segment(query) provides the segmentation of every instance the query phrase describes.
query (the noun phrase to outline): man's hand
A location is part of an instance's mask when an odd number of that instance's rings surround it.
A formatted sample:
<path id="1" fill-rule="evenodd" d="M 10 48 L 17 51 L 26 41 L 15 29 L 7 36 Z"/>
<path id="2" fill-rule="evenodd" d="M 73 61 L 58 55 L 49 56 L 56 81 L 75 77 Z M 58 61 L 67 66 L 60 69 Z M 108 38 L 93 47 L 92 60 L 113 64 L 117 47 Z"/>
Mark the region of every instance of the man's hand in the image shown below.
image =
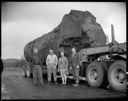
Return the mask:
<path id="1" fill-rule="evenodd" d="M 79 65 L 76 67 L 79 68 Z"/>
<path id="2" fill-rule="evenodd" d="M 70 69 L 72 69 L 71 65 L 69 68 Z"/>

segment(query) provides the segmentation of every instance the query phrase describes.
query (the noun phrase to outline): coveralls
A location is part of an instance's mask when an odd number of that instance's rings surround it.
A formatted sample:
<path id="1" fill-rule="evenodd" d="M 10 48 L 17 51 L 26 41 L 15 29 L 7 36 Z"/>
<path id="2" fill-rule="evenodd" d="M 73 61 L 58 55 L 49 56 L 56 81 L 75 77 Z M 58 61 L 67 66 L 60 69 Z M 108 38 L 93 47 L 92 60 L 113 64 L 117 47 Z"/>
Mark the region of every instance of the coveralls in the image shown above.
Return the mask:
<path id="1" fill-rule="evenodd" d="M 70 63 L 73 70 L 73 77 L 74 77 L 76 82 L 79 82 L 79 71 L 80 69 L 76 67 L 79 66 L 79 56 L 77 52 L 76 54 L 72 54 L 71 56 L 71 60 Z"/>
<path id="2" fill-rule="evenodd" d="M 43 81 L 42 68 L 41 70 L 40 60 L 37 56 L 37 54 L 35 55 L 34 56 L 33 66 L 34 64 L 33 72 L 34 84 L 35 86 L 38 82 L 42 84 L 42 86 L 44 82 Z"/>

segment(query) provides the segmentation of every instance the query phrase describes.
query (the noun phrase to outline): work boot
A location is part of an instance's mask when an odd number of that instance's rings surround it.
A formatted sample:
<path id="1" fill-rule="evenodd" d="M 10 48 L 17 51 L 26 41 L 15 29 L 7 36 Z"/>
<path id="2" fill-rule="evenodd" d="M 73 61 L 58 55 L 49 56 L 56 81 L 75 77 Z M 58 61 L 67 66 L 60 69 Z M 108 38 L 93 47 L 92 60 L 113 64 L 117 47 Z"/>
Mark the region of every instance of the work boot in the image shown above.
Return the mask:
<path id="1" fill-rule="evenodd" d="M 56 84 L 58 84 L 56 80 L 55 83 Z"/>
<path id="2" fill-rule="evenodd" d="M 66 83 L 61 83 L 64 84 Z"/>
<path id="3" fill-rule="evenodd" d="M 80 85 L 79 84 L 77 81 L 75 84 L 72 85 L 76 87 Z"/>
<path id="4" fill-rule="evenodd" d="M 50 85 L 51 83 L 51 81 L 47 81 L 49 82 L 46 84 Z"/>

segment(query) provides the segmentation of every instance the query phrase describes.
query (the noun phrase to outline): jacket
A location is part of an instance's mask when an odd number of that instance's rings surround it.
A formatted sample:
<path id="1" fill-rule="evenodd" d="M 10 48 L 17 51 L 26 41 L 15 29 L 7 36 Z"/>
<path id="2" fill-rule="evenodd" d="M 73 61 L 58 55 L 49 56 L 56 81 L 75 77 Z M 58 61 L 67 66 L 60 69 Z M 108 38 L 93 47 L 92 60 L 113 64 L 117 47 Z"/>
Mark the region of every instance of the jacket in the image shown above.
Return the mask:
<path id="1" fill-rule="evenodd" d="M 58 59 L 56 55 L 54 54 L 52 55 L 48 55 L 46 61 L 47 66 L 48 65 L 53 65 L 51 64 L 56 65 L 58 64 Z"/>
<path id="2" fill-rule="evenodd" d="M 75 67 L 79 65 L 79 57 L 78 53 L 77 53 L 73 55 L 72 53 L 70 60 L 70 65 L 73 67 Z"/>
<path id="3" fill-rule="evenodd" d="M 37 55 L 34 55 L 33 65 L 40 65 L 40 60 Z"/>

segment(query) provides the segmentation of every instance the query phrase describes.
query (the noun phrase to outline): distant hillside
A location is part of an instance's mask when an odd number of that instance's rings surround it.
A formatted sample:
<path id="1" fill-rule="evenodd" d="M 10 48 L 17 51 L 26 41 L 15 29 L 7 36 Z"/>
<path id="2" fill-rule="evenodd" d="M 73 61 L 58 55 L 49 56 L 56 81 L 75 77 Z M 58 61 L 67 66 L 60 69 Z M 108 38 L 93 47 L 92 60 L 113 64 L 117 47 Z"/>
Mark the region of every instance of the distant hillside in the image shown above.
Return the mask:
<path id="1" fill-rule="evenodd" d="M 21 65 L 21 60 L 20 59 L 16 59 L 12 58 L 13 59 L 4 59 L 2 60 L 3 62 L 4 67 L 20 67 Z"/>
<path id="2" fill-rule="evenodd" d="M 13 59 L 10 58 L 8 59 L 3 59 L 3 61 L 8 62 L 12 62 L 19 61 L 19 59 L 11 58 Z"/>

